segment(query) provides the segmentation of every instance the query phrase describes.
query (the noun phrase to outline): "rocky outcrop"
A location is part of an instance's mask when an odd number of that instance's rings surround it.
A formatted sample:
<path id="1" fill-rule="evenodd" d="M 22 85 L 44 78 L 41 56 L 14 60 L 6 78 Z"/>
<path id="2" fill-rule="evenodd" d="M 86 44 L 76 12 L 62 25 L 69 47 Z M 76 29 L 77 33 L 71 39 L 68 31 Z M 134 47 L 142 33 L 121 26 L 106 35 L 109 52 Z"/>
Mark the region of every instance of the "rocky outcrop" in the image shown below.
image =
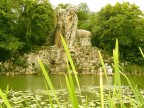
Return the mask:
<path id="1" fill-rule="evenodd" d="M 71 5 L 70 5 L 65 8 L 67 9 L 58 9 L 57 14 L 57 23 L 56 27 L 55 40 L 55 45 L 58 47 L 62 46 L 61 45 L 60 35 L 63 35 L 66 41 L 68 46 L 71 48 L 72 48 L 75 40 L 75 35 L 77 30 L 78 18 L 76 12 L 77 12 L 77 8 L 75 6 Z"/>
<path id="2" fill-rule="evenodd" d="M 78 73 L 85 74 L 97 74 L 101 65 L 98 55 L 98 50 L 96 47 L 92 47 L 91 44 L 91 34 L 89 31 L 81 29 L 77 29 L 78 18 L 77 17 L 76 11 L 76 7 L 70 5 L 65 9 L 59 9 L 57 13 L 57 24 L 55 36 L 55 44 L 54 46 L 42 48 L 41 50 L 34 53 L 25 54 L 24 56 L 19 58 L 16 62 L 16 66 L 14 62 L 8 61 L 2 64 L 4 66 L 0 66 L 0 70 L 2 70 L 1 67 L 5 67 L 5 72 L 9 73 L 18 74 L 33 74 L 38 73 L 41 71 L 39 67 L 38 61 L 38 57 L 42 60 L 45 67 L 49 73 L 53 74 L 57 74 L 66 73 L 67 71 L 67 58 L 64 50 L 61 43 L 60 35 L 63 35 L 66 42 L 70 50 L 74 63 Z M 107 58 L 108 62 L 111 62 L 111 58 L 110 60 L 108 56 Z"/>
<path id="3" fill-rule="evenodd" d="M 26 61 L 25 63 L 25 67 L 23 66 L 19 66 L 12 63 L 5 62 L 3 65 L 8 69 L 4 71 L 10 74 L 37 74 L 41 72 L 40 65 L 39 67 L 38 61 L 38 57 L 42 60 L 45 67 L 49 73 L 54 74 L 62 74 L 67 73 L 67 59 L 66 54 L 63 48 L 61 47 L 58 48 L 54 46 L 50 46 L 52 47 L 46 47 L 41 50 L 34 53 L 25 54 L 21 59 Z M 99 69 L 101 66 L 101 65 L 98 54 L 98 48 L 89 46 L 83 46 L 79 47 L 75 47 L 75 52 L 72 52 L 71 55 L 76 68 L 76 71 L 80 74 L 95 74 L 99 73 Z M 107 63 L 109 63 L 113 60 L 105 54 L 104 56 L 103 54 L 104 60 Z"/>
<path id="4" fill-rule="evenodd" d="M 67 58 L 65 52 L 63 48 L 58 48 L 54 46 L 51 46 L 48 52 L 48 49 L 46 52 L 44 51 L 41 52 L 40 50 L 37 55 L 37 56 L 32 54 L 29 55 L 27 60 L 28 62 L 29 67 L 27 71 L 32 69 L 35 70 L 35 69 L 40 70 L 37 68 L 39 68 L 37 60 L 36 60 L 38 57 L 38 54 L 40 58 L 43 62 L 49 73 L 50 72 L 52 74 L 60 74 L 67 73 Z M 95 48 L 89 47 L 79 47 L 75 49 L 75 52 L 71 53 L 71 55 L 73 59 L 74 63 L 78 73 L 87 74 L 96 74 L 100 65 L 100 63 L 97 51 L 99 51 Z M 34 64 L 36 65 L 31 65 Z"/>
<path id="5" fill-rule="evenodd" d="M 82 29 L 78 29 L 76 32 L 76 38 L 74 44 L 74 46 L 91 46 L 91 33 L 89 31 Z"/>

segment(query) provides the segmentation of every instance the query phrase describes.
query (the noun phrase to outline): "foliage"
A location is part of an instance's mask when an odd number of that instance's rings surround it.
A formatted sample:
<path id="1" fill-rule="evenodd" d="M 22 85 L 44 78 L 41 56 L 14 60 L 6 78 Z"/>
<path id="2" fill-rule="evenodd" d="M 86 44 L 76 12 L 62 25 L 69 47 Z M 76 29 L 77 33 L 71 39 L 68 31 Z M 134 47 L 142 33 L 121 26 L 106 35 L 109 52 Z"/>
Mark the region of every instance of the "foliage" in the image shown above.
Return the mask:
<path id="1" fill-rule="evenodd" d="M 53 34 L 55 26 L 55 14 L 51 4 L 50 4 L 48 0 L 42 0 L 44 1 L 36 0 L 2 0 L 0 3 L 0 53 L 0 61 L 4 61 L 11 57 L 17 53 L 22 52 L 28 51 L 33 48 L 32 47 L 36 45 L 37 46 L 43 45 L 47 40 L 49 44 L 49 45 L 53 43 L 52 42 L 54 39 Z"/>
<path id="2" fill-rule="evenodd" d="M 131 74 L 138 75 L 139 75 L 143 73 L 144 71 L 144 67 L 142 66 L 140 66 L 136 64 L 128 64 L 123 67 L 123 68 L 125 72 L 130 74 L 133 75 Z"/>
<path id="3" fill-rule="evenodd" d="M 109 88 L 107 88 L 108 93 L 107 96 L 104 97 L 104 91 L 103 93 L 104 87 L 103 82 L 103 78 L 100 74 L 100 88 L 99 86 L 100 92 L 100 96 L 101 100 L 100 104 L 94 104 L 102 107 L 100 108 L 105 108 L 103 107 L 110 108 L 117 108 L 115 107 L 122 108 L 133 107 L 138 108 L 136 107 L 141 108 L 144 106 L 143 101 L 144 103 L 144 98 L 140 91 L 134 83 L 124 74 L 120 72 L 119 65 L 119 56 L 118 41 L 116 41 L 116 46 L 114 50 L 113 51 L 114 65 L 115 73 L 114 80 L 114 84 L 113 88 L 111 88 L 112 86 L 111 85 L 105 86 Z M 78 100 L 78 95 L 79 95 L 79 97 L 82 97 L 81 90 L 79 89 L 80 94 L 79 94 L 77 95 L 76 96 L 76 91 L 74 83 L 74 79 L 77 79 L 78 76 L 77 75 L 75 72 L 75 68 L 71 58 L 71 56 L 64 40 L 63 37 L 61 37 L 63 45 L 67 55 L 68 59 L 71 63 L 69 64 L 73 67 L 72 70 L 76 76 L 73 78 L 68 65 L 68 75 L 65 75 L 66 83 L 69 97 L 68 100 L 69 105 L 71 104 L 73 108 L 77 108 L 81 107 L 83 108 L 87 107 L 87 104 L 92 102 L 93 100 L 93 98 L 90 99 L 83 102 L 79 102 Z M 54 105 L 58 105 L 56 106 L 60 108 L 63 107 L 68 107 L 66 101 L 64 105 L 61 104 L 63 103 L 59 100 L 58 95 L 55 90 L 53 85 L 47 72 L 41 60 L 39 58 L 38 60 L 39 64 L 42 70 L 44 76 L 46 87 L 47 87 L 47 92 L 48 98 L 50 102 L 50 107 L 54 108 Z M 126 97 L 126 100 L 123 99 L 125 96 L 123 96 L 124 89 L 125 88 L 121 87 L 121 83 L 120 74 L 121 74 L 124 76 L 128 83 L 130 88 L 128 92 L 132 93 L 133 95 L 132 97 L 128 94 Z M 0 96 L 4 102 L 6 104 L 7 108 L 11 108 L 12 106 L 9 100 L 8 99 L 7 95 L 9 91 L 8 92 L 8 87 L 5 94 L 4 94 L 0 88 Z M 102 65 L 104 64 L 101 54 L 99 52 L 99 55 Z M 31 107 L 32 106 L 28 103 L 25 104 L 29 107 Z M 17 103 L 20 103 L 24 101 L 18 100 Z M 55 97 L 56 102 L 54 104 L 53 101 Z M 104 66 L 102 66 L 105 72 L 105 70 L 106 70 Z M 40 108 L 40 104 L 35 100 L 39 106 Z M 81 98 L 80 99 L 80 100 L 84 100 L 84 98 Z M 78 83 L 77 82 L 79 88 L 79 81 Z M 2 108 L 2 104 L 0 107 Z M 52 96 L 53 95 L 53 98 L 52 100 Z M 107 74 L 104 75 L 107 76 Z M 50 89 L 48 89 L 49 86 Z M 50 93 L 51 91 L 51 95 L 52 94 L 51 96 Z M 29 99 L 31 97 L 30 95 Z M 96 98 L 97 100 L 99 99 L 97 98 Z M 96 103 L 96 101 L 93 102 Z M 91 88 L 90 90 L 92 90 Z M 97 93 L 96 95 L 98 95 Z M 43 101 L 42 99 L 41 101 Z M 94 93 L 95 95 L 95 92 Z M 72 103 L 69 103 L 70 102 Z"/>
<path id="4" fill-rule="evenodd" d="M 127 2 L 123 2 L 122 4 L 118 3 L 117 3 L 113 6 L 109 4 L 102 8 L 99 12 L 95 14 L 95 18 L 93 18 L 92 23 L 93 23 L 92 30 L 93 35 L 92 40 L 92 44 L 110 52 L 112 52 L 112 51 L 114 47 L 115 39 L 118 39 L 119 41 L 121 56 L 120 55 L 121 58 L 129 61 L 132 63 L 143 64 L 144 62 L 142 59 L 141 55 L 138 48 L 140 46 L 143 50 L 144 29 L 143 22 L 144 24 L 143 14 L 139 7 L 134 4 L 130 4 Z"/>
<path id="5" fill-rule="evenodd" d="M 120 73 L 119 60 L 119 52 L 118 41 L 116 41 L 115 49 L 113 50 L 114 66 L 114 71 L 115 75 L 114 79 L 114 83 L 113 90 L 111 87 L 111 85 L 108 85 L 108 94 L 105 98 L 104 96 L 103 90 L 104 90 L 103 80 L 102 73 L 100 73 L 100 96 L 101 100 L 100 104 L 101 108 L 104 108 L 104 106 L 106 107 L 104 103 L 107 103 L 107 107 L 110 108 L 114 108 L 118 107 L 122 108 L 126 108 L 128 103 L 129 108 L 130 107 L 142 107 L 144 106 L 143 104 L 144 98 L 140 92 L 140 91 L 137 87 L 126 75 L 121 72 Z M 71 100 L 72 107 L 78 108 L 80 103 L 77 100 L 78 97 L 77 96 L 75 93 L 75 87 L 73 83 L 73 79 L 68 66 L 68 75 L 64 75 L 67 77 L 65 77 L 67 86 L 67 88 L 69 95 L 69 100 Z M 127 97 L 127 101 L 130 101 L 127 103 L 126 101 L 126 104 L 124 99 L 123 101 L 123 97 L 125 96 L 122 95 L 123 89 L 121 83 L 121 75 L 123 75 L 127 81 L 129 85 L 131 91 L 135 98 L 128 96 Z M 50 81 L 49 76 L 46 71 L 46 70 L 43 65 L 41 60 L 39 58 L 39 63 L 40 65 L 45 78 L 46 82 L 50 88 L 52 92 L 56 99 L 58 106 L 60 106 L 60 101 L 56 98 L 58 97 L 55 93 L 51 80 Z M 61 37 L 63 45 L 67 55 L 69 61 L 72 61 L 71 56 L 63 38 L 64 37 Z M 106 71 L 104 64 L 103 59 L 99 51 L 99 56 L 102 64 L 103 70 Z M 75 74 L 75 67 L 71 70 L 74 72 L 75 76 L 74 78 L 77 79 L 77 74 Z M 87 100 L 86 103 L 88 103 L 93 100 Z M 54 104 L 52 102 L 51 106 L 52 108 Z M 73 62 L 71 65 L 75 66 L 74 65 Z M 86 107 L 83 105 L 82 108 Z M 81 96 L 81 91 L 79 91 Z M 107 74 L 104 75 L 107 77 Z M 77 84 L 79 85 L 79 81 Z M 86 102 L 82 103 L 82 104 L 86 104 L 84 103 Z M 110 91 L 112 90 L 112 92 Z M 108 79 L 107 80 L 108 82 Z M 51 101 L 51 98 L 50 99 Z M 104 100 L 105 99 L 105 102 Z"/>
<path id="6" fill-rule="evenodd" d="M 78 28 L 83 29 L 89 30 L 89 28 L 90 26 L 89 27 L 90 23 L 89 25 L 90 21 L 89 18 L 91 17 L 91 13 L 89 9 L 89 8 L 86 3 L 80 3 L 78 6 L 78 12 L 77 10 L 78 20 Z"/>
<path id="7" fill-rule="evenodd" d="M 50 43 L 52 40 L 52 34 L 54 30 L 55 22 L 55 16 L 54 11 L 50 3 L 49 4 L 47 0 L 43 0 L 45 1 L 39 3 L 38 0 L 33 0 L 35 1 L 24 1 L 22 5 L 21 6 L 21 12 L 19 16 L 18 23 L 18 36 L 21 40 L 25 42 L 27 46 L 30 45 L 43 45 L 44 42 L 45 44 L 47 37 Z"/>
<path id="8" fill-rule="evenodd" d="M 15 29 L 16 31 L 16 24 L 15 20 L 16 18 L 16 14 L 12 9 L 12 5 L 8 3 L 9 2 L 5 0 L 5 3 L 4 1 L 0 3 L 0 53 L 1 51 L 0 56 L 0 60 L 2 61 L 6 59 L 12 54 L 16 53 L 18 49 L 22 48 L 23 47 L 23 43 L 19 41 L 19 39 L 15 36 L 16 32 Z"/>

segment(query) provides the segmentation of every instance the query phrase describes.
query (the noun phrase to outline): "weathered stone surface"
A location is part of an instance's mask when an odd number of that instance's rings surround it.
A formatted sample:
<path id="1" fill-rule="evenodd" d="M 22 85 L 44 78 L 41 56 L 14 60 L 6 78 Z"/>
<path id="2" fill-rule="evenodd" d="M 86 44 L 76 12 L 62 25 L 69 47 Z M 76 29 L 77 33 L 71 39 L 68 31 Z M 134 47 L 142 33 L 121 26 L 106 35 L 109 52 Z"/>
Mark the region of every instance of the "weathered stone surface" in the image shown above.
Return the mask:
<path id="1" fill-rule="evenodd" d="M 71 6 L 71 5 L 64 9 L 59 9 L 57 13 L 57 23 L 55 35 L 55 46 L 47 47 L 42 47 L 42 49 L 34 53 L 25 54 L 24 56 L 19 59 L 26 62 L 20 64 L 19 66 L 14 64 L 14 63 L 9 61 L 2 64 L 5 68 L 5 72 L 9 72 L 8 75 L 12 72 L 15 74 L 19 73 L 22 74 L 33 74 L 38 73 L 41 71 L 40 67 L 38 63 L 38 57 L 42 60 L 45 67 L 49 73 L 53 74 L 57 74 L 66 73 L 67 71 L 67 64 L 68 60 L 64 50 L 61 44 L 60 34 L 63 35 L 70 50 L 72 58 L 76 68 L 76 70 L 78 73 L 87 74 L 95 74 L 99 72 L 99 69 L 101 65 L 98 54 L 98 49 L 95 47 L 91 47 L 91 34 L 89 31 L 81 29 L 77 29 L 78 18 L 77 17 L 76 11 L 77 11 L 75 6 Z M 111 61 L 112 60 L 108 60 L 107 62 Z M 26 64 L 23 66 L 21 65 Z"/>
<path id="2" fill-rule="evenodd" d="M 91 37 L 91 33 L 89 31 L 81 29 L 77 29 L 78 20 L 76 12 L 77 12 L 76 7 L 71 5 L 70 5 L 65 9 L 59 9 L 57 12 L 57 23 L 55 35 L 55 45 L 58 47 L 62 46 L 61 45 L 60 34 L 64 37 L 69 47 L 74 52 L 74 48 L 72 47 L 76 46 L 74 47 L 78 46 L 76 47 L 83 46 L 91 46 L 91 41 L 90 43 Z"/>
<path id="3" fill-rule="evenodd" d="M 62 47 L 58 47 L 52 46 L 50 48 L 46 47 L 46 48 L 39 51 L 35 53 L 31 53 L 26 55 L 26 54 L 22 57 L 20 58 L 25 58 L 26 63 L 26 67 L 17 66 L 11 63 L 4 63 L 5 66 L 6 64 L 7 71 L 5 71 L 8 75 L 12 73 L 13 74 L 35 74 L 41 72 L 40 65 L 39 67 L 38 61 L 38 57 L 42 60 L 44 65 L 48 72 L 48 73 L 55 74 L 62 74 L 67 73 L 67 62 L 68 60 L 64 50 Z M 76 68 L 76 71 L 81 74 L 97 74 L 101 65 L 98 54 L 98 50 L 96 47 L 86 46 L 80 46 L 75 48 L 75 52 L 73 53 L 72 54 L 72 58 Z M 107 59 L 103 60 L 107 62 L 111 62 L 111 60 L 108 61 Z M 12 68 L 13 67 L 15 68 Z"/>
<path id="4" fill-rule="evenodd" d="M 73 47 L 74 42 L 75 40 L 75 36 L 77 28 L 78 18 L 76 13 L 77 9 L 75 6 L 70 5 L 65 9 L 59 9 L 57 13 L 57 23 L 55 37 L 55 44 L 57 47 L 61 46 L 60 34 L 63 35 L 66 40 L 67 43 L 69 47 Z"/>
<path id="5" fill-rule="evenodd" d="M 89 31 L 81 29 L 77 29 L 76 33 L 76 37 L 75 42 L 74 44 L 78 46 L 91 46 L 91 33 Z"/>

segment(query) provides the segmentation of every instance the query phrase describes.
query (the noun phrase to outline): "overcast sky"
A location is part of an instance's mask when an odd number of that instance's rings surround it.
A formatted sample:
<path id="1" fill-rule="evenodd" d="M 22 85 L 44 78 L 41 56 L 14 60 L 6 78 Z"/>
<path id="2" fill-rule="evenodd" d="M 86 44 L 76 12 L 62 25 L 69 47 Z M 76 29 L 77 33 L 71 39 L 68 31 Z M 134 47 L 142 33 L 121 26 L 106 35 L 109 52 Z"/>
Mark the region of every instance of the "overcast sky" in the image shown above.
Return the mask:
<path id="1" fill-rule="evenodd" d="M 134 3 L 139 6 L 142 11 L 144 11 L 144 2 L 143 4 L 144 1 L 142 0 L 50 0 L 50 3 L 54 6 L 55 6 L 60 3 L 68 3 L 76 5 L 78 5 L 79 3 L 83 3 L 81 2 L 87 3 L 88 6 L 91 11 L 98 11 L 108 3 L 109 3 L 113 5 L 117 2 L 122 2 L 122 1 L 126 2 L 127 1 L 131 3 Z"/>

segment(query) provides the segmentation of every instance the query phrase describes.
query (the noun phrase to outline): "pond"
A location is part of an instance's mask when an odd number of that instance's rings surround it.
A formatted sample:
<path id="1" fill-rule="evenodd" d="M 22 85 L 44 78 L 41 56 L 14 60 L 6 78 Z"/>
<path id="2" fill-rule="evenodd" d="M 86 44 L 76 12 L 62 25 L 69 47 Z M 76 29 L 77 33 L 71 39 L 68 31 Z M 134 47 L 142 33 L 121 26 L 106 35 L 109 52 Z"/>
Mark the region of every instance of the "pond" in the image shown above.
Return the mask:
<path id="1" fill-rule="evenodd" d="M 30 90 L 45 89 L 45 85 L 43 76 L 39 75 L 25 75 L 21 76 L 16 76 L 12 77 L 0 76 L 0 88 L 5 90 L 7 86 L 8 84 L 9 86 L 9 88 L 15 90 Z M 79 75 L 78 78 L 79 76 L 79 81 L 81 86 L 89 87 L 90 86 L 98 86 L 99 84 L 99 76 L 89 75 Z M 59 89 L 66 88 L 65 80 L 65 76 L 63 75 L 50 75 L 50 78 L 55 88 L 55 89 Z M 144 85 L 144 76 L 129 76 L 141 89 Z M 113 85 L 114 80 L 114 76 L 108 76 L 108 80 L 111 85 Z M 124 79 L 126 78 L 121 77 L 122 83 L 122 85 L 128 85 L 126 80 Z M 104 85 L 106 85 L 106 79 L 107 78 L 103 77 Z"/>
<path id="2" fill-rule="evenodd" d="M 4 76 L 0 76 L 0 88 L 4 90 L 5 90 L 8 84 L 10 89 L 7 95 L 7 97 L 11 105 L 15 108 L 23 108 L 27 107 L 34 108 L 48 108 L 52 105 L 50 105 L 50 101 L 48 97 L 48 91 L 45 90 L 45 84 L 43 76 L 37 75 L 20 75 L 22 76 L 8 77 Z M 78 100 L 79 107 L 83 108 L 82 106 L 89 108 L 95 108 L 100 107 L 100 93 L 99 80 L 99 76 L 89 75 L 78 75 L 81 88 L 80 92 L 78 88 L 75 89 L 75 90 Z M 50 75 L 50 78 L 55 88 L 55 92 L 63 108 L 72 108 L 72 104 L 70 100 L 68 92 L 65 88 L 66 88 L 65 79 L 65 75 Z M 121 89 L 123 90 L 122 94 L 123 98 L 123 103 L 128 107 L 133 104 L 141 107 L 141 103 L 137 105 L 137 101 L 131 101 L 131 99 L 135 99 L 134 95 L 130 89 L 131 88 L 127 86 L 126 80 L 122 77 L 121 76 L 122 84 Z M 107 85 L 105 76 L 104 78 L 103 76 L 104 87 L 103 92 L 105 104 L 104 105 L 105 108 L 108 108 L 109 93 L 113 93 L 114 85 L 113 87 L 114 80 L 114 76 L 108 76 L 108 79 L 110 86 Z M 128 76 L 141 88 L 144 84 L 144 80 L 143 76 Z M 52 91 L 49 91 L 49 94 L 52 99 L 55 108 L 58 108 L 56 101 L 56 99 L 53 94 Z M 0 107 L 5 108 L 7 108 L 6 107 L 2 99 L 0 97 Z M 144 90 L 140 89 L 140 93 L 144 96 Z M 117 95 L 114 100 L 118 100 Z M 117 105 L 119 105 L 119 101 L 117 101 Z M 129 96 L 130 100 L 126 100 L 128 99 Z"/>

